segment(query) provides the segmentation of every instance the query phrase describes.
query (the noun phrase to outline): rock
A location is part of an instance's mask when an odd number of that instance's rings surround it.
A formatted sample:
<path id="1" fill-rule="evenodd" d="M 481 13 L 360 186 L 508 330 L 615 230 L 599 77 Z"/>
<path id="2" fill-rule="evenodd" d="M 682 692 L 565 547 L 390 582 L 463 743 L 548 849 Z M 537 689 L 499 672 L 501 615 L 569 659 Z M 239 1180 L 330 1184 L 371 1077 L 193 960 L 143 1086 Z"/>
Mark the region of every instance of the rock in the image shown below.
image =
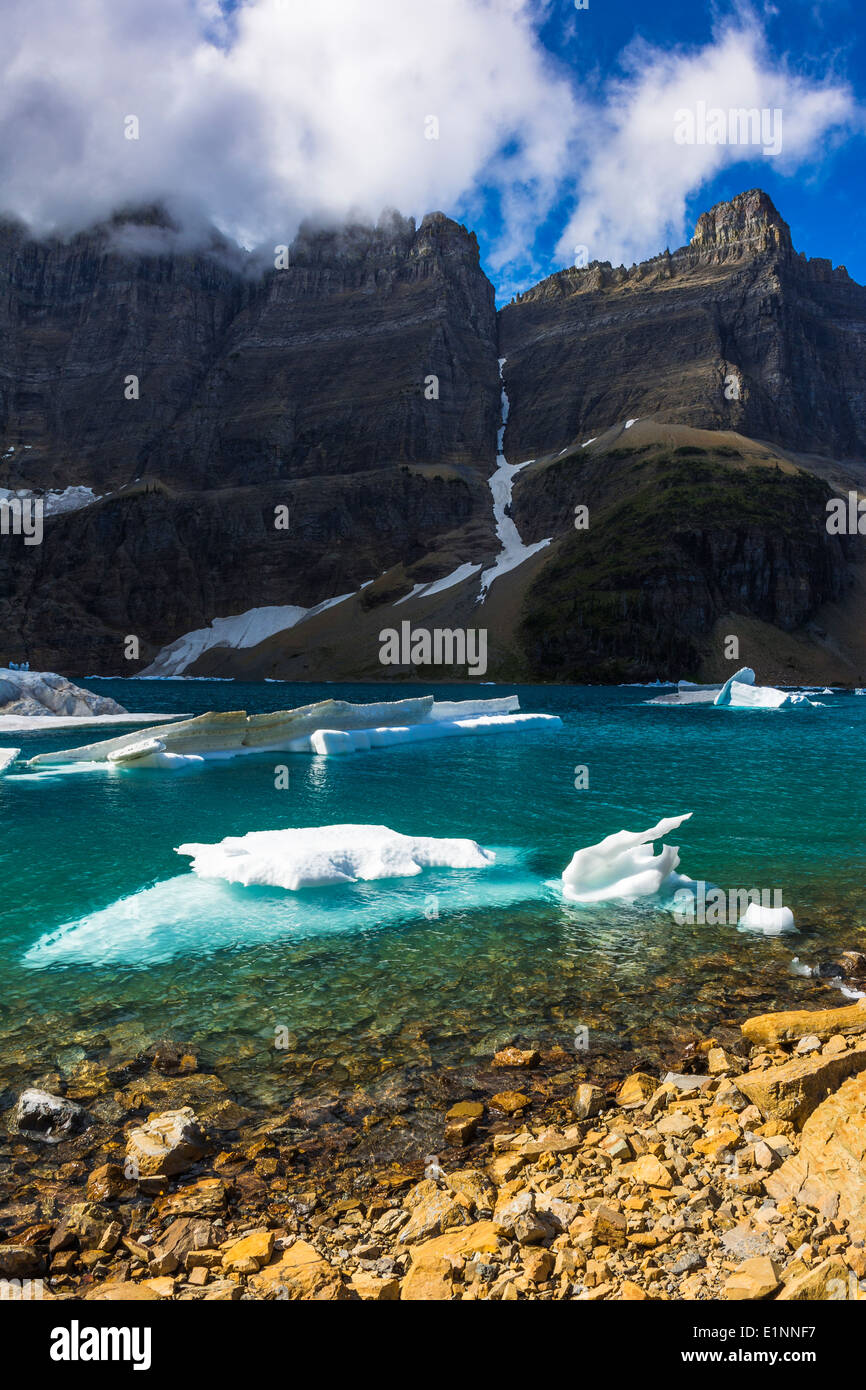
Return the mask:
<path id="1" fill-rule="evenodd" d="M 508 1114 L 515 1114 L 525 1109 L 530 1103 L 530 1098 L 522 1092 L 516 1091 L 505 1091 L 492 1096 L 490 1104 Z"/>
<path id="2" fill-rule="evenodd" d="M 848 1298 L 850 1290 L 850 1277 L 848 1268 L 838 1256 L 831 1256 L 819 1265 L 787 1283 L 776 1301 L 830 1301 Z"/>
<path id="3" fill-rule="evenodd" d="M 671 1271 L 674 1275 L 678 1275 L 690 1272 L 696 1270 L 705 1266 L 706 1262 L 703 1256 L 697 1250 L 692 1250 L 686 1252 L 677 1258 L 671 1267 Z"/>
<path id="4" fill-rule="evenodd" d="M 866 1240 L 866 1071 L 850 1078 L 832 1095 L 816 1108 L 804 1124 L 799 1152 L 787 1158 L 780 1168 L 766 1180 L 766 1191 L 779 1200 L 792 1200 L 817 1209 L 833 1195 L 838 1198 L 838 1215 L 849 1222 L 849 1233 L 852 1241 Z"/>
<path id="5" fill-rule="evenodd" d="M 759 1071 L 746 1073 L 735 1079 L 737 1086 L 761 1111 L 767 1119 L 790 1121 L 797 1129 L 801 1128 L 814 1109 L 848 1077 L 866 1068 L 866 1044 L 861 1044 L 837 1057 L 826 1058 L 820 1055 L 792 1059 L 788 1062 Z"/>
<path id="6" fill-rule="evenodd" d="M 402 1301 L 441 1301 L 450 1299 L 454 1294 L 453 1263 L 479 1255 L 495 1255 L 499 1248 L 499 1235 L 492 1221 L 482 1221 L 418 1245 L 411 1251 L 411 1265 L 402 1283 L 400 1296 Z"/>
<path id="7" fill-rule="evenodd" d="M 497 1067 L 511 1067 L 528 1068 L 537 1066 L 540 1060 L 540 1053 L 535 1049 L 522 1050 L 514 1046 L 509 1046 L 496 1052 L 492 1060 L 492 1066 Z"/>
<path id="8" fill-rule="evenodd" d="M 753 1046 L 765 1046 L 798 1040 L 813 1035 L 823 1041 L 835 1034 L 855 1035 L 866 1031 L 866 1001 L 858 1001 L 853 1004 L 832 1009 L 815 1011 L 805 1010 L 761 1015 L 746 1021 L 741 1028 L 743 1038 Z"/>
<path id="9" fill-rule="evenodd" d="M 523 1253 L 523 1267 L 525 1275 L 532 1283 L 537 1284 L 545 1283 L 552 1275 L 555 1264 L 555 1255 L 548 1250 L 541 1250 L 533 1248 Z"/>
<path id="10" fill-rule="evenodd" d="M 673 1186 L 673 1177 L 668 1169 L 658 1158 L 651 1154 L 645 1154 L 638 1158 L 632 1169 L 632 1181 L 644 1183 L 651 1187 L 668 1190 Z"/>
<path id="11" fill-rule="evenodd" d="M 708 1050 L 707 1063 L 709 1074 L 718 1076 L 727 1074 L 736 1069 L 735 1061 L 720 1047 L 714 1047 Z"/>
<path id="12" fill-rule="evenodd" d="M 526 1159 L 522 1154 L 515 1152 L 510 1152 L 499 1155 L 487 1165 L 487 1171 L 494 1183 L 499 1186 L 509 1182 L 516 1176 L 526 1164 Z"/>
<path id="13" fill-rule="evenodd" d="M 189 1106 L 151 1116 L 145 1124 L 130 1131 L 126 1149 L 128 1164 L 133 1165 L 139 1177 L 160 1176 L 171 1176 L 185 1171 L 207 1152 L 207 1142 L 194 1113 Z"/>
<path id="14" fill-rule="evenodd" d="M 278 1260 L 249 1278 L 248 1289 L 264 1299 L 342 1301 L 349 1297 L 348 1287 L 341 1272 L 330 1264 L 312 1245 L 302 1240 L 297 1240 L 283 1252 Z"/>
<path id="15" fill-rule="evenodd" d="M 85 1130 L 90 1124 L 90 1117 L 85 1109 L 73 1101 L 35 1088 L 24 1090 L 18 1099 L 13 1118 L 13 1126 L 24 1138 L 50 1144 L 56 1144 Z"/>
<path id="16" fill-rule="evenodd" d="M 598 1114 L 602 1108 L 604 1101 L 604 1092 L 600 1086 L 589 1084 L 583 1084 L 578 1087 L 573 1105 L 573 1111 L 578 1119 L 589 1118 Z"/>
<path id="17" fill-rule="evenodd" d="M 30 1246 L 15 1245 L 16 1244 L 0 1244 L 0 1279 L 25 1279 L 40 1276 L 44 1270 L 44 1262 L 37 1250 Z"/>
<path id="18" fill-rule="evenodd" d="M 455 1104 L 446 1112 L 446 1120 L 453 1122 L 457 1121 L 470 1120 L 480 1121 L 484 1114 L 484 1106 L 482 1102 L 468 1101 L 463 1101 Z"/>
<path id="19" fill-rule="evenodd" d="M 183 1186 L 178 1191 L 157 1199 L 153 1205 L 161 1220 L 181 1216 L 218 1217 L 222 1215 L 225 1209 L 227 1200 L 227 1183 L 219 1177 L 206 1177 Z"/>
<path id="20" fill-rule="evenodd" d="M 727 1279 L 724 1289 L 725 1297 L 729 1300 L 762 1300 L 770 1297 L 776 1292 L 780 1285 L 778 1269 L 771 1259 L 765 1256 L 760 1256 L 745 1260 L 738 1270 Z"/>
<path id="21" fill-rule="evenodd" d="M 607 1245 L 614 1249 L 622 1249 L 627 1243 L 627 1219 L 622 1213 L 602 1203 L 591 1213 L 584 1228 L 589 1234 L 592 1246 Z"/>
<path id="22" fill-rule="evenodd" d="M 645 1301 L 649 1299 L 647 1292 L 639 1285 L 633 1281 L 627 1279 L 623 1283 L 620 1289 L 619 1297 L 623 1301 Z"/>
<path id="23" fill-rule="evenodd" d="M 400 1284 L 397 1278 L 382 1278 L 363 1271 L 358 1271 L 352 1276 L 350 1283 L 352 1290 L 362 1299 L 369 1301 L 394 1301 L 400 1299 Z"/>
<path id="24" fill-rule="evenodd" d="M 224 1248 L 222 1265 L 225 1272 L 255 1273 L 270 1261 L 274 1246 L 274 1237 L 271 1231 L 263 1228 L 248 1233 L 241 1237 L 228 1243 Z"/>
<path id="25" fill-rule="evenodd" d="M 725 1128 L 696 1140 L 693 1145 L 693 1151 L 708 1158 L 718 1159 L 725 1154 L 736 1150 L 742 1143 L 742 1135 L 739 1130 Z"/>
<path id="26" fill-rule="evenodd" d="M 117 1246 L 123 1233 L 123 1228 L 109 1208 L 92 1202 L 72 1203 L 65 1209 L 60 1223 L 49 1241 L 49 1251 L 52 1255 L 56 1252 L 76 1247 L 83 1251 L 95 1249 L 109 1253 Z"/>
<path id="27" fill-rule="evenodd" d="M 611 1159 L 627 1163 L 633 1156 L 632 1150 L 628 1140 L 616 1131 L 612 1131 L 599 1143 L 599 1149 Z"/>
<path id="28" fill-rule="evenodd" d="M 433 1181 L 421 1180 L 406 1198 L 404 1205 L 410 1212 L 410 1219 L 400 1230 L 400 1243 L 406 1245 L 427 1240 L 457 1226 L 469 1224 L 471 1217 L 469 1210 L 450 1190 L 442 1189 Z"/>
<path id="29" fill-rule="evenodd" d="M 84 1299 L 91 1301 L 160 1301 L 161 1295 L 146 1283 L 123 1280 L 115 1280 L 98 1285 L 83 1294 Z"/>
<path id="30" fill-rule="evenodd" d="M 657 1079 L 645 1073 L 638 1072 L 632 1074 L 625 1079 L 620 1087 L 616 1098 L 617 1104 L 623 1107 L 643 1105 L 654 1093 L 659 1085 Z"/>
<path id="31" fill-rule="evenodd" d="M 689 1092 L 698 1090 L 707 1083 L 707 1077 L 699 1074 L 688 1074 L 669 1072 L 662 1078 L 662 1086 L 675 1086 L 678 1091 Z"/>
<path id="32" fill-rule="evenodd" d="M 124 1192 L 131 1190 L 121 1167 L 115 1164 L 103 1164 L 89 1175 L 86 1186 L 86 1197 L 92 1202 L 110 1201 L 115 1200 Z"/>
<path id="33" fill-rule="evenodd" d="M 478 1216 L 491 1214 L 497 1199 L 496 1187 L 490 1177 L 481 1170 L 468 1168 L 454 1171 L 447 1176 L 447 1183 L 459 1202 L 465 1206 L 473 1209 Z"/>
<path id="34" fill-rule="evenodd" d="M 693 1116 L 682 1111 L 671 1111 L 656 1122 L 656 1128 L 661 1135 L 679 1138 L 695 1135 L 700 1132 L 700 1125 Z"/>
<path id="35" fill-rule="evenodd" d="M 519 1244 L 526 1245 L 538 1243 L 553 1233 L 536 1211 L 535 1194 L 527 1189 L 510 1198 L 498 1201 L 493 1214 L 493 1222 L 496 1229 L 502 1236 L 516 1240 Z"/>
<path id="36" fill-rule="evenodd" d="M 765 1232 L 755 1229 L 747 1220 L 722 1233 L 721 1243 L 724 1248 L 733 1258 L 743 1261 L 759 1257 L 772 1255 L 775 1249 L 770 1238 Z"/>
<path id="37" fill-rule="evenodd" d="M 446 1144 L 453 1147 L 460 1147 L 469 1144 L 475 1135 L 478 1127 L 478 1120 L 474 1118 L 466 1118 L 449 1122 L 446 1126 L 444 1136 Z"/>
<path id="38" fill-rule="evenodd" d="M 798 1055 L 807 1055 L 821 1049 L 822 1045 L 821 1039 L 816 1035 L 812 1034 L 801 1038 L 797 1044 L 795 1051 Z M 847 1044 L 845 1049 L 847 1051 Z"/>
<path id="39" fill-rule="evenodd" d="M 191 1251 L 210 1249 L 217 1243 L 218 1238 L 215 1229 L 209 1221 L 192 1217 L 178 1217 L 170 1223 L 158 1241 L 152 1248 L 149 1266 L 151 1274 L 158 1276 L 167 1275 L 184 1266 Z"/>

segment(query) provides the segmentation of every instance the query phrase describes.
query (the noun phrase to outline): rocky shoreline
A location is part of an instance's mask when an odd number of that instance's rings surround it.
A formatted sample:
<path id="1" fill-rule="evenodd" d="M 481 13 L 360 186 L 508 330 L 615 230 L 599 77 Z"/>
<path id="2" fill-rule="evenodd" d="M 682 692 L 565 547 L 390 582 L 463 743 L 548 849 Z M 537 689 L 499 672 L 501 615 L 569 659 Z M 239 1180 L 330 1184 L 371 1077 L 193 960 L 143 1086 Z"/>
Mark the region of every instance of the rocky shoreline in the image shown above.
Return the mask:
<path id="1" fill-rule="evenodd" d="M 163 1042 L 119 1067 L 80 1062 L 69 1082 L 50 1074 L 12 1099 L 0 1144 L 0 1290 L 5 1298 L 210 1301 L 248 1299 L 385 1300 L 818 1300 L 858 1298 L 866 1284 L 866 999 L 839 1007 L 759 1015 L 687 1045 L 675 1070 L 613 1070 L 574 1053 L 513 1042 L 488 1059 L 488 1087 L 459 1095 L 459 1068 L 433 1073 L 439 1153 L 395 1161 L 393 1141 L 410 1123 L 412 1096 L 371 1109 L 359 1095 L 355 1112 L 326 1092 L 296 1099 L 286 1111 L 264 1118 L 236 1102 L 216 1074 L 201 1069 L 194 1050 Z M 850 952 L 844 966 L 853 977 L 866 971 L 866 956 Z"/>

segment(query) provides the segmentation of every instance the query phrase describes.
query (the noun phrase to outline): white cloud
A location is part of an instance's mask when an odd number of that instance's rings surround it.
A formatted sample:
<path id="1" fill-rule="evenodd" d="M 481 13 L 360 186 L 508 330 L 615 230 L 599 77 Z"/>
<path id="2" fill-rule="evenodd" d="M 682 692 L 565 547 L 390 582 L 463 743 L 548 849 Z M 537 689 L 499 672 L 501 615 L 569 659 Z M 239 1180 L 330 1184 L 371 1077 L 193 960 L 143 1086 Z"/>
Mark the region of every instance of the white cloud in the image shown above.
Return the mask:
<path id="1" fill-rule="evenodd" d="M 746 19 L 724 24 L 712 42 L 698 51 L 666 51 L 635 42 L 624 56 L 622 77 L 608 85 L 595 119 L 585 165 L 578 175 L 576 207 L 559 241 L 558 254 L 569 261 L 576 245 L 588 246 L 590 258 L 628 264 L 685 242 L 687 200 L 727 166 L 755 160 L 789 174 L 820 152 L 831 131 L 859 119 L 850 89 L 840 82 L 812 83 L 769 55 L 760 30 Z M 738 108 L 781 111 L 781 153 L 766 156 L 760 147 L 738 144 L 679 144 L 673 139 L 679 111 L 699 112 L 699 102 L 705 110 Z M 760 183 L 760 170 L 751 169 L 751 183 Z"/>
<path id="2" fill-rule="evenodd" d="M 498 203 L 503 226 L 487 257 L 508 284 L 534 264 L 532 245 L 541 222 L 553 212 L 566 225 L 557 250 L 565 262 L 583 242 L 594 258 L 630 261 L 684 239 L 686 199 L 742 153 L 741 147 L 677 145 L 671 137 L 675 110 L 696 103 L 782 107 L 784 123 L 783 167 L 791 168 L 814 153 L 830 128 L 852 118 L 853 98 L 840 83 L 811 84 L 768 55 L 756 28 L 730 21 L 701 52 L 665 52 L 637 43 L 627 51 L 621 77 L 592 95 L 541 46 L 536 33 L 550 0 L 249 0 L 228 16 L 212 0 L 4 0 L 0 57 L 0 210 L 15 213 L 40 230 L 79 228 L 125 204 L 163 200 L 194 230 L 209 220 L 247 245 L 289 242 L 304 216 L 378 215 L 388 205 L 419 218 L 430 210 L 462 211 L 471 220 Z M 133 114 L 140 121 L 140 140 L 124 139 L 124 119 Z M 428 116 L 439 118 L 439 140 L 424 138 Z"/>
<path id="3" fill-rule="evenodd" d="M 510 206 L 508 235 L 553 198 L 578 121 L 578 100 L 535 37 L 529 0 L 316 0 L 250 0 L 224 24 L 214 0 L 186 7 L 175 0 L 33 0 L 4 0 L 5 41 L 0 57 L 0 202 L 41 229 L 84 224 L 126 202 L 167 198 L 191 215 L 196 210 L 247 243 L 288 240 L 304 215 L 358 212 L 376 217 L 385 205 L 418 215 L 456 205 L 495 172 L 496 184 Z M 124 139 L 125 116 L 139 117 L 140 140 Z M 439 139 L 425 138 L 427 116 L 438 117 Z"/>

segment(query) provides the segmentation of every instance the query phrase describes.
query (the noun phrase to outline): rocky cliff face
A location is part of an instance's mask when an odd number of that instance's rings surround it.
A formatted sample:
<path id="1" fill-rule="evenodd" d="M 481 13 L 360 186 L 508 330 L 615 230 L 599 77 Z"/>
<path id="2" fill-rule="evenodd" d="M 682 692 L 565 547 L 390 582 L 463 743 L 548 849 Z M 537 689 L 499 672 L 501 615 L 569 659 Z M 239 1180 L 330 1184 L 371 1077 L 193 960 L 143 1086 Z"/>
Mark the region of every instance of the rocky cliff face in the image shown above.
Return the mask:
<path id="1" fill-rule="evenodd" d="M 125 632 L 141 636 L 143 659 L 168 641 L 221 615 L 268 604 L 309 604 L 357 588 L 397 562 L 410 564 L 432 549 L 436 540 L 483 513 L 499 406 L 494 291 L 481 270 L 475 237 L 439 213 L 415 223 L 392 214 L 373 227 L 302 233 L 290 250 L 287 267 L 265 269 L 215 240 L 207 254 L 153 253 L 154 238 L 171 232 L 158 212 L 97 229 L 67 243 L 30 241 L 21 229 L 7 225 L 0 232 L 0 435 L 0 487 L 48 489 L 87 485 L 104 499 L 85 510 L 47 520 L 43 546 L 28 548 L 11 536 L 0 541 L 0 629 L 9 660 L 25 656 L 70 670 L 117 669 Z M 275 528 L 276 507 L 288 507 L 288 526 Z M 138 377 L 138 399 L 127 399 L 126 379 Z"/>
<path id="2" fill-rule="evenodd" d="M 182 634 L 255 607 L 304 605 L 370 587 L 327 622 L 328 649 L 314 672 L 324 676 L 340 651 L 339 675 L 374 670 L 376 625 L 429 612 L 422 594 L 392 612 L 394 601 L 460 567 L 473 573 L 442 598 L 444 618 L 467 626 L 490 621 L 495 674 L 561 679 L 694 673 L 706 655 L 706 634 L 725 612 L 740 613 L 787 633 L 809 624 L 821 605 L 843 602 L 854 550 L 825 536 L 822 515 L 829 487 L 812 476 L 856 478 L 866 454 L 866 292 L 841 269 L 796 254 L 788 228 L 766 195 L 754 190 L 702 214 L 690 245 L 627 270 L 598 263 L 551 276 L 497 315 L 474 235 L 438 213 L 416 224 L 390 213 L 375 227 L 305 228 L 277 268 L 212 237 L 208 248 L 190 251 L 158 209 L 127 214 L 70 241 L 34 242 L 20 226 L 0 224 L 0 489 L 91 488 L 99 499 L 79 510 L 47 517 L 41 546 L 0 534 L 0 658 L 71 673 L 133 672 Z M 497 583 L 479 607 L 477 570 L 498 552 L 490 489 L 500 412 L 499 356 L 511 408 L 504 443 L 509 462 L 536 461 L 519 475 L 510 511 L 525 542 L 553 537 L 553 546 Z M 243 657 L 244 669 L 282 673 L 279 642 L 270 658 Z M 572 511 L 578 502 L 591 507 L 591 533 L 575 536 Z M 140 637 L 140 663 L 122 659 L 127 634 Z M 786 450 L 815 455 L 804 474 Z"/>
<path id="3" fill-rule="evenodd" d="M 556 273 L 500 312 L 500 342 L 512 404 L 508 444 L 514 459 L 535 457 L 598 434 L 617 421 L 649 415 L 700 428 L 734 429 L 748 436 L 842 459 L 864 457 L 866 446 L 866 290 L 825 260 L 807 260 L 793 250 L 789 229 L 765 194 L 754 189 L 701 215 L 691 245 L 627 269 L 598 264 Z"/>

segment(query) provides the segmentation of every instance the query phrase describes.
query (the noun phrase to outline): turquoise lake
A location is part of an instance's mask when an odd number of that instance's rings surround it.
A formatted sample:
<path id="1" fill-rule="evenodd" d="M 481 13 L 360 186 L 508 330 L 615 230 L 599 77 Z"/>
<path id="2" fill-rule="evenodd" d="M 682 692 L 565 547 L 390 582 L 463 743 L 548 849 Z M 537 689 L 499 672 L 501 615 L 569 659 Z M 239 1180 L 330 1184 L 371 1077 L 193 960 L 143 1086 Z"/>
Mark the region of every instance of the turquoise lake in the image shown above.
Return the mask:
<path id="1" fill-rule="evenodd" d="M 20 761 L 0 783 L 2 897 L 0 901 L 0 1083 L 15 1086 L 88 1057 L 124 1056 L 166 1036 L 192 1042 L 249 1103 L 280 1104 L 305 1086 L 363 1083 L 384 1066 L 456 1063 L 508 1037 L 572 1044 L 577 1028 L 588 1028 L 591 1049 L 660 1049 L 672 1035 L 734 1017 L 776 1006 L 793 997 L 843 1003 L 837 989 L 790 974 L 792 956 L 813 963 L 863 943 L 866 698 L 847 693 L 811 695 L 822 706 L 776 711 L 654 707 L 646 703 L 657 691 L 643 687 L 467 687 L 436 686 L 440 699 L 519 693 L 522 710 L 558 714 L 563 727 L 456 739 L 325 759 L 267 753 L 178 772 L 142 769 L 30 775 Z M 252 831 L 345 822 L 382 824 L 408 834 L 472 838 L 498 854 L 492 870 L 426 872 L 418 877 L 293 892 L 200 882 L 174 847 Z M 676 833 L 683 872 L 726 888 L 779 889 L 797 919 L 797 934 L 770 939 L 723 926 L 680 924 L 656 903 L 567 906 L 554 885 L 575 850 L 620 829 L 641 830 L 687 810 L 694 814 Z M 197 713 L 209 709 L 271 710 L 334 696 L 358 701 L 402 698 L 430 687 L 132 680 L 83 682 L 132 709 Z M 7 736 L 26 756 L 95 739 L 99 733 L 64 730 Z M 278 1027 L 297 1037 L 295 1066 L 273 1047 Z M 289 786 L 278 790 L 275 768 L 289 767 Z M 577 767 L 587 767 L 589 787 L 575 789 Z"/>

